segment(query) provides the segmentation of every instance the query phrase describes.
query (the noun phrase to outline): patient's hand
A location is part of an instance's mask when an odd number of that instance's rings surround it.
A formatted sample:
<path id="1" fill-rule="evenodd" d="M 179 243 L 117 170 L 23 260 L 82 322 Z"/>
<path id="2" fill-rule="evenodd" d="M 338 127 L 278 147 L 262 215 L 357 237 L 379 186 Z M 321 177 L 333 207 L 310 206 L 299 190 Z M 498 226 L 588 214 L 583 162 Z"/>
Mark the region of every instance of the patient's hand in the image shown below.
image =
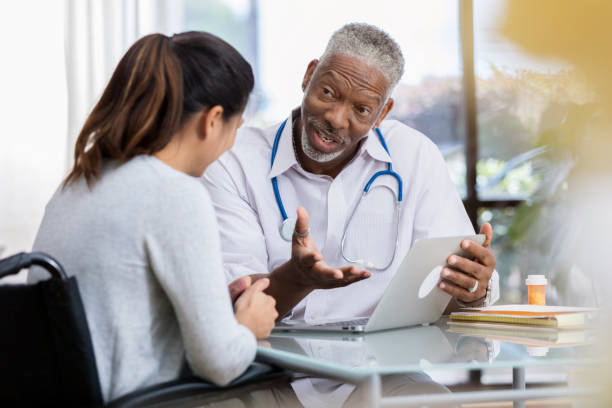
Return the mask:
<path id="1" fill-rule="evenodd" d="M 251 285 L 252 281 L 252 277 L 248 275 L 237 279 L 232 282 L 228 285 L 228 288 L 232 304 L 234 304 L 237 298 Z"/>
<path id="2" fill-rule="evenodd" d="M 370 272 L 364 270 L 360 270 L 355 266 L 330 267 L 324 260 L 315 243 L 313 238 L 310 234 L 304 237 L 293 234 L 292 244 L 291 265 L 293 271 L 291 276 L 295 283 L 311 289 L 327 289 L 345 286 L 363 279 L 370 277 Z M 297 208 L 297 219 L 295 231 L 301 234 L 306 234 L 309 230 L 309 219 L 307 211 L 302 207 Z"/>
<path id="3" fill-rule="evenodd" d="M 258 340 L 268 337 L 275 324 L 275 320 L 278 316 L 275 306 L 276 304 L 275 300 L 272 296 L 266 295 L 263 291 L 269 286 L 269 281 L 266 277 L 258 280 L 246 289 L 238 298 L 235 303 L 235 317 L 238 322 L 249 329 Z"/>
<path id="4" fill-rule="evenodd" d="M 490 247 L 493 232 L 490 223 L 485 223 L 481 228 L 480 233 L 486 236 L 485 242 L 481 245 L 469 240 L 464 240 L 461 245 L 464 250 L 475 258 L 472 260 L 455 255 L 451 255 L 447 261 L 451 268 L 444 268 L 441 273 L 442 281 L 439 285 L 440 288 L 465 303 L 475 302 L 484 298 L 486 294 L 487 287 L 493 273 L 496 263 L 496 259 Z M 476 282 L 478 282 L 477 290 L 473 292 L 468 291 L 475 286 Z"/>

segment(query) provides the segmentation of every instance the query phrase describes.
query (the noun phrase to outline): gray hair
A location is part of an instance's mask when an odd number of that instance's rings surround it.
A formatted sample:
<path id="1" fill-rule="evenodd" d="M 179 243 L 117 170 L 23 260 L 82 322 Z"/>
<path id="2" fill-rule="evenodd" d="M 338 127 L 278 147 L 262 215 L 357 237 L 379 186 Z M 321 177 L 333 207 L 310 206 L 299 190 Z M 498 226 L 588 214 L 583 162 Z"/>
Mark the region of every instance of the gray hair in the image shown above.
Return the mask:
<path id="1" fill-rule="evenodd" d="M 377 27 L 364 23 L 351 23 L 345 25 L 334 33 L 330 39 L 324 52 L 318 61 L 321 63 L 333 55 L 342 54 L 357 58 L 364 61 L 367 64 L 378 68 L 386 78 L 389 84 L 388 95 L 399 81 L 404 71 L 404 59 L 400 48 L 396 42 L 385 32 Z"/>

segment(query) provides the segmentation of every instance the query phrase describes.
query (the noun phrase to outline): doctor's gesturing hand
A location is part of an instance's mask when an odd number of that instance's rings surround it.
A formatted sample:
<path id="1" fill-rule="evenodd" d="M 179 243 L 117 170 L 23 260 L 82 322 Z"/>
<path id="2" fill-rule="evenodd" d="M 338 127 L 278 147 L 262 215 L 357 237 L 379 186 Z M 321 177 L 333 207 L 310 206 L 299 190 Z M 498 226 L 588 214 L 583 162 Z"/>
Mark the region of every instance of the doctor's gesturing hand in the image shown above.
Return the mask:
<path id="1" fill-rule="evenodd" d="M 276 308 L 281 318 L 287 313 L 306 296 L 315 289 L 326 289 L 342 287 L 370 277 L 370 272 L 358 268 L 354 266 L 331 267 L 325 262 L 312 237 L 309 233 L 309 223 L 308 212 L 300 206 L 297 210 L 297 219 L 292 242 L 291 259 L 274 270 L 268 275 L 251 276 L 255 279 L 266 277 L 270 278 L 270 284 L 266 292 L 277 300 Z"/>
<path id="2" fill-rule="evenodd" d="M 440 289 L 448 293 L 467 306 L 478 306 L 485 302 L 487 294 L 487 288 L 493 274 L 496 263 L 495 257 L 490 247 L 493 232 L 490 223 L 485 223 L 481 228 L 480 233 L 486 236 L 485 242 L 481 245 L 469 240 L 462 241 L 461 248 L 473 257 L 473 260 L 456 255 L 450 255 L 447 261 L 451 268 L 444 268 L 441 273 L 442 280 L 439 285 Z M 456 309 L 456 305 L 454 301 L 449 307 Z"/>
<path id="3" fill-rule="evenodd" d="M 309 219 L 307 211 L 302 207 L 297 208 L 297 220 L 292 240 L 292 249 L 291 260 L 294 271 L 293 279 L 297 283 L 315 289 L 327 289 L 345 286 L 355 282 L 369 277 L 370 273 L 364 270 L 360 270 L 355 266 L 347 266 L 334 268 L 329 266 L 324 260 L 315 243 L 313 238 L 309 233 Z"/>

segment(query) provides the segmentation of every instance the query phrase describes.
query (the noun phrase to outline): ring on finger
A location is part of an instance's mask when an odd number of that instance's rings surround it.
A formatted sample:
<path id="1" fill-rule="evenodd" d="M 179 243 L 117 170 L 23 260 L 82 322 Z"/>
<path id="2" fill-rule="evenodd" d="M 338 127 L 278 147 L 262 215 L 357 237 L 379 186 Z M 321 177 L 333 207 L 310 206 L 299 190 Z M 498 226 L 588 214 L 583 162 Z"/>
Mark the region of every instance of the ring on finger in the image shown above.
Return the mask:
<path id="1" fill-rule="evenodd" d="M 305 233 L 300 233 L 296 230 L 293 231 L 294 235 L 301 238 L 309 236 L 310 233 L 308 229 Z"/>
<path id="2" fill-rule="evenodd" d="M 478 289 L 479 283 L 477 279 L 473 287 L 467 290 L 471 293 L 474 293 Z"/>

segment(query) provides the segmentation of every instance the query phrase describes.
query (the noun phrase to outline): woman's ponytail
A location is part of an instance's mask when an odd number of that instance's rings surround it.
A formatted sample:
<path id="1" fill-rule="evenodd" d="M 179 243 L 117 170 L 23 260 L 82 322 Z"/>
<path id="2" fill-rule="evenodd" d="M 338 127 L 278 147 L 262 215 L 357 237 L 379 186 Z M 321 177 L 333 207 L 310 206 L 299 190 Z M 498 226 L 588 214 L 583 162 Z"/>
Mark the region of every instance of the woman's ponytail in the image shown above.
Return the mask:
<path id="1" fill-rule="evenodd" d="M 76 142 L 73 167 L 63 184 L 66 185 L 83 176 L 89 185 L 98 178 L 104 161 L 108 159 L 123 163 L 140 154 L 154 154 L 165 147 L 190 114 L 202 109 L 219 104 L 224 107 L 224 116 L 229 116 L 243 108 L 253 87 L 253 76 L 250 66 L 236 50 L 222 40 L 210 34 L 198 32 L 190 32 L 176 35 L 171 38 L 161 34 L 148 35 L 137 41 L 121 59 L 99 101 L 93 109 L 80 132 Z"/>

